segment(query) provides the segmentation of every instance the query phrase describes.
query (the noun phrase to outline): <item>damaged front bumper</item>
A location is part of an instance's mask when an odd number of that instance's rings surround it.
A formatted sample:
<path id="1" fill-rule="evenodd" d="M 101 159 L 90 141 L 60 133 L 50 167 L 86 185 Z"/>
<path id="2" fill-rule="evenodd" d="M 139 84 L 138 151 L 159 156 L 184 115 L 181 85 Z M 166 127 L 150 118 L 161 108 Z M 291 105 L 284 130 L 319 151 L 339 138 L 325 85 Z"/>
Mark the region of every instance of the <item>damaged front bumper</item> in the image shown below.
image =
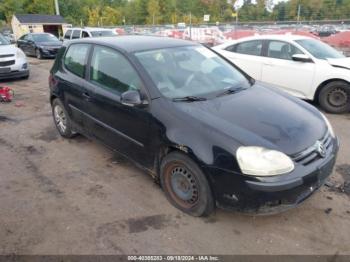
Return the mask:
<path id="1" fill-rule="evenodd" d="M 238 174 L 218 169 L 208 169 L 209 175 L 211 179 L 213 190 L 215 193 L 216 202 L 217 206 L 226 209 L 255 214 L 271 214 L 285 211 L 298 205 L 308 198 L 324 184 L 327 178 L 331 175 L 336 159 L 339 147 L 339 141 L 335 138 L 332 142 L 332 146 L 327 150 L 327 154 L 325 158 L 320 158 L 307 166 L 301 165 L 297 165 L 293 171 L 287 175 L 272 177 L 249 177 L 242 174 Z"/>

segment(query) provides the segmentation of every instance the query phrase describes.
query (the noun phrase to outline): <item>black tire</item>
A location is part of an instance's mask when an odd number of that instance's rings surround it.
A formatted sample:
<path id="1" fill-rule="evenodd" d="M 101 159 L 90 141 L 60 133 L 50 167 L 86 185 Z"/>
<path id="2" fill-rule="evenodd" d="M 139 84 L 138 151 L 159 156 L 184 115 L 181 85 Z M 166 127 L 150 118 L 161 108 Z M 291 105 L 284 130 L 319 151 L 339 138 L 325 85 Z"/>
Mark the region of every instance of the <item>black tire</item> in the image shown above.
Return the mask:
<path id="1" fill-rule="evenodd" d="M 37 59 L 41 59 L 40 60 L 43 58 L 41 51 L 38 49 L 37 48 L 35 52 Z"/>
<path id="2" fill-rule="evenodd" d="M 208 216 L 214 211 L 215 207 L 213 196 L 207 179 L 196 163 L 191 159 L 185 155 L 179 152 L 171 152 L 162 160 L 160 172 L 160 177 L 161 185 L 169 202 L 174 206 L 184 212 L 193 216 L 199 217 L 200 216 Z M 191 199 L 184 200 L 179 195 L 176 191 L 182 190 L 178 187 L 187 187 L 181 193 L 185 194 L 189 192 L 187 197 Z"/>
<path id="3" fill-rule="evenodd" d="M 350 84 L 342 81 L 335 81 L 329 83 L 322 88 L 319 94 L 318 100 L 320 105 L 325 111 L 330 113 L 339 114 L 346 113 L 350 111 Z"/>
<path id="4" fill-rule="evenodd" d="M 65 138 L 72 138 L 75 134 L 72 129 L 71 121 L 67 112 L 64 107 L 62 103 L 59 99 L 54 99 L 52 102 L 52 113 L 54 122 L 57 129 L 61 136 Z M 59 110 L 61 111 L 58 111 L 63 114 L 60 116 L 64 117 L 65 121 L 64 126 L 66 127 L 65 128 L 60 124 L 57 118 L 57 115 L 54 115 L 58 113 L 56 110 L 60 109 Z"/>
<path id="5" fill-rule="evenodd" d="M 23 76 L 22 79 L 27 80 L 29 78 L 30 74 Z"/>

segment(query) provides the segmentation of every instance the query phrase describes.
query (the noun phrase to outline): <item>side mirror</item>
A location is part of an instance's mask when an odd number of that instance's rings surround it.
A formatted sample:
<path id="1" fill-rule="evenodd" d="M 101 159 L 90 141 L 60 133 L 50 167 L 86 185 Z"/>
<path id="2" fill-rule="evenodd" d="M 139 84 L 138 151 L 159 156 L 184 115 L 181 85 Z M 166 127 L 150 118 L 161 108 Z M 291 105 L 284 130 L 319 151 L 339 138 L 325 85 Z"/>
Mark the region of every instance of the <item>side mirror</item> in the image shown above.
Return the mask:
<path id="1" fill-rule="evenodd" d="M 313 62 L 311 58 L 308 56 L 304 54 L 296 54 L 292 56 L 292 58 L 294 61 L 301 62 Z"/>
<path id="2" fill-rule="evenodd" d="M 121 102 L 123 105 L 132 106 L 130 107 L 145 105 L 147 104 L 147 102 L 143 102 L 141 98 L 140 92 L 136 90 L 130 90 L 121 94 Z"/>

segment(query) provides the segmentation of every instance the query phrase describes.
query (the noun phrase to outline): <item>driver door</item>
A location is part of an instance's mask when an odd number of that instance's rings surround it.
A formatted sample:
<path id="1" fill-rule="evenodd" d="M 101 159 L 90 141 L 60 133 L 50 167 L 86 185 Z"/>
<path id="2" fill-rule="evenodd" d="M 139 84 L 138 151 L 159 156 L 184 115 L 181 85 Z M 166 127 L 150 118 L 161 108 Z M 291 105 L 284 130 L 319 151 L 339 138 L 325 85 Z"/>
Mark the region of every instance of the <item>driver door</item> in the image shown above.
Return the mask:
<path id="1" fill-rule="evenodd" d="M 152 116 L 149 112 L 148 107 L 135 107 L 121 103 L 121 94 L 126 91 L 131 90 L 139 90 L 140 94 L 144 93 L 144 87 L 137 72 L 127 59 L 122 54 L 115 50 L 107 47 L 95 45 L 91 59 L 88 83 L 90 89 L 94 89 L 94 91 L 89 99 L 88 124 L 90 133 L 96 138 L 102 142 L 146 167 L 151 169 L 153 165 L 154 152 L 151 148 L 152 142 L 152 136 L 150 130 L 150 123 Z"/>
<path id="2" fill-rule="evenodd" d="M 18 47 L 26 54 L 28 54 L 28 42 L 27 44 L 28 38 L 28 34 L 25 35 L 18 39 L 17 44 Z"/>
<path id="3" fill-rule="evenodd" d="M 312 87 L 315 71 L 315 64 L 312 62 L 302 62 L 294 61 L 291 57 L 295 54 L 303 54 L 303 52 L 293 45 L 288 42 L 273 40 L 267 42 L 266 54 L 262 67 L 262 81 L 276 86 L 294 96 L 302 98 L 306 97 Z"/>

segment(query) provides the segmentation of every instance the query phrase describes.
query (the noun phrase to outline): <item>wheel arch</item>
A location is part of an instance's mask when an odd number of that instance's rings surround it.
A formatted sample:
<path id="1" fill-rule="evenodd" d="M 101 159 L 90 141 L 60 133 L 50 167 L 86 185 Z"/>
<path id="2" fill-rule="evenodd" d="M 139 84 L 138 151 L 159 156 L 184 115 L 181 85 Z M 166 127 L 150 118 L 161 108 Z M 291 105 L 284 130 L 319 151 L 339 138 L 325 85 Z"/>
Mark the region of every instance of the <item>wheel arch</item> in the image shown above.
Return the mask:
<path id="1" fill-rule="evenodd" d="M 201 162 L 199 159 L 192 150 L 188 147 L 183 145 L 178 145 L 174 144 L 172 145 L 167 145 L 160 148 L 158 156 L 156 157 L 155 166 L 155 177 L 156 182 L 160 182 L 160 171 L 161 163 L 164 157 L 173 152 L 178 152 L 184 154 L 197 164 L 199 169 L 201 169 L 201 170 L 207 179 L 209 184 L 210 189 L 212 190 L 213 196 L 215 198 L 213 181 L 212 180 L 211 176 L 202 168 Z"/>
<path id="2" fill-rule="evenodd" d="M 350 82 L 344 79 L 340 78 L 330 78 L 332 79 L 328 79 L 323 82 L 317 87 L 314 97 L 314 101 L 318 103 L 319 101 L 319 93 L 321 92 L 322 88 L 326 86 L 328 84 L 332 82 L 340 81 L 346 83 L 350 85 Z"/>
<path id="3" fill-rule="evenodd" d="M 53 100 L 58 98 L 59 97 L 54 94 L 51 94 L 50 97 L 50 104 L 52 105 Z"/>
<path id="4" fill-rule="evenodd" d="M 160 176 L 160 168 L 163 158 L 172 152 L 179 152 L 184 154 L 190 158 L 194 161 L 200 166 L 199 163 L 198 158 L 193 154 L 191 148 L 190 150 L 187 146 L 174 144 L 172 145 L 166 145 L 161 147 L 158 153 L 158 155 L 156 159 L 156 163 L 155 167 L 157 178 L 161 177 Z"/>

